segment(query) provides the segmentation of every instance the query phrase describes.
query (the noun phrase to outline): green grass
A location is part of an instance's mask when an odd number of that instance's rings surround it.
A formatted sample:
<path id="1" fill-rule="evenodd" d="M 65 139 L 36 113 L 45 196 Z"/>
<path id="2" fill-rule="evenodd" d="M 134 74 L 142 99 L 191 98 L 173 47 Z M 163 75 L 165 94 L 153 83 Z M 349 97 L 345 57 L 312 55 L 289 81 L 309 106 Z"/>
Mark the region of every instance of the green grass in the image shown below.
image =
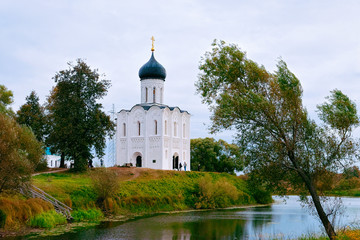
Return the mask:
<path id="1" fill-rule="evenodd" d="M 28 225 L 32 227 L 43 228 L 52 228 L 56 226 L 56 225 L 63 224 L 67 222 L 65 217 L 54 210 L 52 210 L 50 211 L 44 212 L 33 217 L 29 219 L 28 224 Z"/>
<path id="2" fill-rule="evenodd" d="M 100 220 L 104 217 L 103 213 L 98 209 L 92 208 L 94 209 L 82 210 L 76 210 L 72 212 L 72 216 L 75 222 L 89 221 L 94 222 L 94 221 L 96 222 Z"/>
<path id="3" fill-rule="evenodd" d="M 33 177 L 33 183 L 38 187 L 73 208 L 72 215 L 75 221 L 97 221 L 102 219 L 104 215 L 138 215 L 151 214 L 164 211 L 168 211 L 203 208 L 214 208 L 255 204 L 256 202 L 251 192 L 247 187 L 247 183 L 240 178 L 233 175 L 222 173 L 185 172 L 138 169 L 137 178 L 133 179 L 134 174 L 131 169 L 125 169 L 113 168 L 109 170 L 116 172 L 115 178 L 102 178 L 101 182 L 106 181 L 116 181 L 119 183 L 116 191 L 112 191 L 108 197 L 101 197 L 99 189 L 93 187 L 91 175 L 92 177 L 95 170 L 79 174 L 68 172 L 55 173 L 39 175 Z M 108 184 L 103 184 L 104 188 Z"/>
<path id="4" fill-rule="evenodd" d="M 114 193 L 110 199 L 103 199 L 100 201 L 91 181 L 91 171 L 86 173 L 78 174 L 67 172 L 55 173 L 39 175 L 33 177 L 34 184 L 53 196 L 69 205 L 76 210 L 83 209 L 98 208 L 102 209 L 105 213 L 118 214 L 134 213 L 139 214 L 156 212 L 211 207 L 209 208 L 226 207 L 236 205 L 244 205 L 256 203 L 251 192 L 247 189 L 245 181 L 233 175 L 222 173 L 186 172 L 151 170 L 145 170 L 140 172 L 139 178 L 129 181 L 120 174 L 127 174 L 127 178 L 133 176 L 133 173 L 119 171 L 118 179 L 112 179 L 119 182 L 118 190 Z M 222 196 L 226 193 L 221 193 L 216 189 L 221 189 L 221 184 L 216 182 L 223 181 L 228 187 L 234 189 L 236 197 Z M 199 187 L 199 183 L 205 176 L 213 184 L 206 188 L 201 195 Z M 205 204 L 205 201 L 211 201 L 213 204 Z"/>

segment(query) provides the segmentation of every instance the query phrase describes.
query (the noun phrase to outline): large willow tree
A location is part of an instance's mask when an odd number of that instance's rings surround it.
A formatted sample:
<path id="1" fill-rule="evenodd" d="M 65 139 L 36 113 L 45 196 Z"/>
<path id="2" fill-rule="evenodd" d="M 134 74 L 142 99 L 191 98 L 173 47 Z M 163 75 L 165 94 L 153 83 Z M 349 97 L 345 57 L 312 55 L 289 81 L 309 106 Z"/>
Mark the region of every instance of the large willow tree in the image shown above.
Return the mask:
<path id="1" fill-rule="evenodd" d="M 209 105 L 212 112 L 212 124 L 211 131 L 215 132 L 224 129 L 234 128 L 237 132 L 238 145 L 242 150 L 247 163 L 247 169 L 252 177 L 256 177 L 259 183 L 262 182 L 272 189 L 283 190 L 284 182 L 290 183 L 294 189 L 305 190 L 302 194 L 311 196 L 311 203 L 314 207 L 330 239 L 334 239 L 336 235 L 333 225 L 329 219 L 330 213 L 322 207 L 321 194 L 316 186 L 316 180 L 325 172 L 335 171 L 340 167 L 354 159 L 357 155 L 357 145 L 351 137 L 352 130 L 360 124 L 355 104 L 339 90 L 332 91 L 326 102 L 318 107 L 318 113 L 323 124 L 319 125 L 310 119 L 306 110 L 302 103 L 302 96 L 303 92 L 300 82 L 288 68 L 283 60 L 278 61 L 276 73 L 270 73 L 262 66 L 247 58 L 245 52 L 241 51 L 237 45 L 226 43 L 222 41 L 214 41 L 212 51 L 206 53 L 199 66 L 200 71 L 199 78 L 196 84 L 197 92 L 203 97 L 203 102 Z"/>

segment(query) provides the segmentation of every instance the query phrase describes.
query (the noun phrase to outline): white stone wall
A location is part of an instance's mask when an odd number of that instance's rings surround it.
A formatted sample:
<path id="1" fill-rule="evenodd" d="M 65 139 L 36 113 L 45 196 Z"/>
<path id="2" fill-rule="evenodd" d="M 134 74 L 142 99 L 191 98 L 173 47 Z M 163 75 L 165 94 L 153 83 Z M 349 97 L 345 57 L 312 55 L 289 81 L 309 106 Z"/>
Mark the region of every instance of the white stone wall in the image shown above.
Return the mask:
<path id="1" fill-rule="evenodd" d="M 141 81 L 141 103 L 158 103 L 163 104 L 164 94 L 164 80 L 156 79 L 147 79 Z M 155 100 L 153 92 L 155 88 Z"/>
<path id="2" fill-rule="evenodd" d="M 187 169 L 190 170 L 190 115 L 186 112 L 181 113 L 177 107 L 171 111 L 168 107 L 161 109 L 154 104 L 147 112 L 140 106 L 135 106 L 129 111 L 122 110 L 117 116 L 117 128 L 116 157 L 118 166 L 127 163 L 132 163 L 135 167 L 137 155 L 142 157 L 142 167 L 157 169 L 173 169 L 173 156 L 178 156 L 181 163 L 187 162 Z M 140 124 L 140 136 L 139 133 L 139 122 Z M 124 133 L 124 123 L 126 128 Z M 157 124 L 157 131 L 155 127 Z"/>

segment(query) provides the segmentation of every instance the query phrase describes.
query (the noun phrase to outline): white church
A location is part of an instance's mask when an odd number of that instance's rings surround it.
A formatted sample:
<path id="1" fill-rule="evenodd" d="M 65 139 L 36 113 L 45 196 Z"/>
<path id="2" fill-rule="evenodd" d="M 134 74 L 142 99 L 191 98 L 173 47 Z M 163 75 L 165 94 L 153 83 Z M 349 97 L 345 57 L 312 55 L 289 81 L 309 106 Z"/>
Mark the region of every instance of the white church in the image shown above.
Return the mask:
<path id="1" fill-rule="evenodd" d="M 170 170 L 177 169 L 181 166 L 187 165 L 186 170 L 190 170 L 190 115 L 187 111 L 182 110 L 178 107 L 171 107 L 164 104 L 164 97 L 166 70 L 154 57 L 154 44 L 151 50 L 152 51 L 150 60 L 141 67 L 139 71 L 139 76 L 141 84 L 141 103 L 135 105 L 129 110 L 122 110 L 117 113 L 116 150 L 116 164 L 121 166 L 126 165 L 156 169 Z"/>

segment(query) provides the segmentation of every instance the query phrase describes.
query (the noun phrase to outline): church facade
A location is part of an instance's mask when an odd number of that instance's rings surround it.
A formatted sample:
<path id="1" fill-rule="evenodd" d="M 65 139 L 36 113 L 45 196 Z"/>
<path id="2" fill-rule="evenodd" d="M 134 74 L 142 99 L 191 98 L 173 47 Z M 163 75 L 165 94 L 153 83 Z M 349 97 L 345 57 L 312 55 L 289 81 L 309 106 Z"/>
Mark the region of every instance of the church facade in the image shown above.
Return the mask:
<path id="1" fill-rule="evenodd" d="M 141 84 L 141 102 L 135 105 L 129 110 L 122 110 L 117 113 L 116 152 L 116 163 L 121 166 L 126 165 L 156 169 L 161 169 L 166 170 L 177 169 L 181 166 L 187 165 L 186 170 L 190 170 L 190 114 L 186 111 L 182 110 L 178 107 L 171 107 L 164 104 L 164 87 L 166 75 L 166 69 L 154 58 L 154 48 L 151 48 L 152 52 L 150 60 L 141 67 L 139 71 L 139 76 Z"/>

